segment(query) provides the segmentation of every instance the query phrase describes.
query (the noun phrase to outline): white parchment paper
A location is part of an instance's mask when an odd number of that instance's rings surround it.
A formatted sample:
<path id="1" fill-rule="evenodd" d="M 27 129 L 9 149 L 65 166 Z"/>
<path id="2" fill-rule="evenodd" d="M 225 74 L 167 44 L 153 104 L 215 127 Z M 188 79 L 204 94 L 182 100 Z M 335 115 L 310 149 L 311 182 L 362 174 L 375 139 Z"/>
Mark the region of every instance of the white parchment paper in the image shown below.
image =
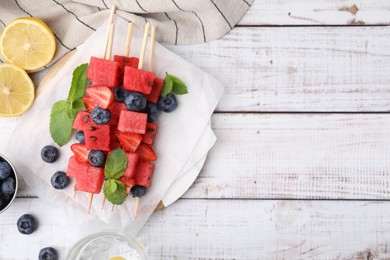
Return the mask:
<path id="1" fill-rule="evenodd" d="M 173 113 L 161 113 L 157 121 L 159 128 L 154 146 L 158 159 L 155 164 L 155 172 L 152 183 L 146 194 L 141 200 L 138 216 L 134 218 L 134 199 L 129 197 L 123 205 L 117 206 L 111 212 L 111 205 L 107 200 L 105 208 L 101 209 L 103 194 L 95 195 L 90 214 L 86 213 L 88 194 L 79 191 L 73 200 L 73 182 L 65 189 L 60 191 L 53 188 L 50 183 L 50 179 L 54 172 L 59 170 L 66 171 L 68 160 L 71 155 L 70 145 L 76 142 L 75 138 L 71 139 L 67 144 L 60 148 L 60 157 L 55 163 L 49 164 L 42 161 L 40 153 L 42 147 L 49 144 L 55 145 L 49 134 L 49 117 L 52 104 L 67 97 L 72 77 L 73 70 L 82 63 L 88 63 L 91 56 L 101 57 L 103 52 L 104 40 L 107 25 L 103 25 L 82 45 L 78 49 L 76 53 L 66 64 L 45 90 L 38 96 L 30 110 L 22 116 L 20 122 L 8 138 L 8 143 L 2 151 L 13 163 L 31 190 L 48 203 L 54 207 L 64 207 L 64 218 L 75 227 L 81 227 L 95 232 L 100 230 L 113 229 L 125 230 L 129 234 L 135 234 L 139 231 L 176 178 L 182 175 L 198 162 L 201 157 L 206 154 L 216 140 L 210 128 L 209 120 L 223 92 L 223 88 L 218 81 L 160 45 L 156 42 L 154 57 L 154 70 L 158 76 L 163 78 L 166 72 L 176 75 L 187 84 L 189 91 L 187 95 L 178 96 L 178 107 Z M 123 20 L 117 17 L 114 41 L 113 54 L 123 55 L 126 41 L 127 23 Z M 142 40 L 142 32 L 135 28 L 133 35 L 131 56 L 138 56 Z M 98 222 L 100 225 L 91 225 Z M 146 63 L 143 68 L 148 68 Z"/>

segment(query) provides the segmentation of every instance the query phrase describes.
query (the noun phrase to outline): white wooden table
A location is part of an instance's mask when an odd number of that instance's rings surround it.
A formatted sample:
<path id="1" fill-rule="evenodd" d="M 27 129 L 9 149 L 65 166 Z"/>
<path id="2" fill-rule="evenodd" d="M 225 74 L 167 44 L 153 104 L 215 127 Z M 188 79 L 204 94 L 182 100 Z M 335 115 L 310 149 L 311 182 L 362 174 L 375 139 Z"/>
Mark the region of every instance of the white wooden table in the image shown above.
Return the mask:
<path id="1" fill-rule="evenodd" d="M 275 1 L 257 0 L 238 26 L 222 39 L 208 43 L 190 46 L 166 46 L 217 78 L 226 86 L 226 92 L 212 119 L 212 124 L 218 138 L 199 177 L 183 198 L 167 208 L 154 214 L 139 235 L 139 240 L 146 245 L 151 259 L 390 259 L 390 26 L 390 2 L 386 0 L 325 0 L 311 1 L 307 0 Z M 58 249 L 62 257 L 75 241 L 62 237 L 58 225 L 62 218 L 42 203 L 25 189 L 20 194 L 13 207 L 0 217 L 0 259 L 36 259 L 40 248 L 49 243 Z M 28 210 L 39 216 L 40 229 L 29 238 L 16 233 L 16 219 Z"/>

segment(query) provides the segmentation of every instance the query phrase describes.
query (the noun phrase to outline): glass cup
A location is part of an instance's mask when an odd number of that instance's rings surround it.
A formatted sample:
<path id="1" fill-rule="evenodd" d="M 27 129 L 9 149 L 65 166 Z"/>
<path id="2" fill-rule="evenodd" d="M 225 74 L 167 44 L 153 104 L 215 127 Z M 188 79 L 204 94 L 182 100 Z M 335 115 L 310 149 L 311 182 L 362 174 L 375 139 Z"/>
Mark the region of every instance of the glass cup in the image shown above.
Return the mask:
<path id="1" fill-rule="evenodd" d="M 67 256 L 67 260 L 139 260 L 147 260 L 144 248 L 138 241 L 131 237 L 125 236 L 110 232 L 102 232 L 87 236 L 79 241 L 72 247 Z"/>

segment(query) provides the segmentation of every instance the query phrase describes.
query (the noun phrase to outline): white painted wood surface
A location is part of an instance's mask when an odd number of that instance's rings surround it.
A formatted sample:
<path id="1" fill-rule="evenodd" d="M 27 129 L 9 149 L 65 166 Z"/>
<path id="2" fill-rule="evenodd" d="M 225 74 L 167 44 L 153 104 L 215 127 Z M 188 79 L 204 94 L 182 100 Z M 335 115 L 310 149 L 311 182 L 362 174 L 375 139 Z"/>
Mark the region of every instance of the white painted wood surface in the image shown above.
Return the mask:
<path id="1" fill-rule="evenodd" d="M 256 0 L 253 6 L 237 27 L 222 39 L 210 43 L 191 46 L 167 46 L 172 50 L 222 81 L 226 87 L 226 93 L 213 118 L 212 124 L 219 139 L 210 154 L 201 175 L 184 197 L 173 205 L 153 215 L 139 235 L 140 241 L 147 245 L 150 259 L 390 259 L 390 201 L 390 113 L 390 91 L 390 27 L 380 26 L 348 26 L 358 24 L 381 25 L 390 23 L 390 2 L 385 0 L 362 1 L 328 0 L 311 1 L 307 0 L 275 1 Z M 70 247 L 79 237 L 64 235 L 66 228 L 61 225 L 63 216 L 37 199 L 18 198 L 13 206 L 0 217 L 0 259 L 36 259 L 40 248 L 51 245 L 59 250 L 62 260 Z M 24 213 L 33 213 L 40 221 L 40 229 L 31 236 L 22 236 L 17 232 L 16 219 Z M 33 195 L 25 186 L 19 196 Z M 322 25 L 318 27 L 306 27 L 305 25 Z"/>

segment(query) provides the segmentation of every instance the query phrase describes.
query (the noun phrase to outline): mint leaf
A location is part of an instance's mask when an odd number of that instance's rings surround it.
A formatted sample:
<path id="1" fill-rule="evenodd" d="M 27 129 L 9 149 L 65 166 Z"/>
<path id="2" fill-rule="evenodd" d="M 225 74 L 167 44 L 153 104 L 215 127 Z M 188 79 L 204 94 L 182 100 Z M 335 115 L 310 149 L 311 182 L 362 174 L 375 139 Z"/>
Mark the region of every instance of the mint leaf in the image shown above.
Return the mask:
<path id="1" fill-rule="evenodd" d="M 173 86 L 173 82 L 169 76 L 168 75 L 170 74 L 167 74 L 164 80 L 164 85 L 161 93 L 162 94 L 160 95 L 164 97 L 172 91 Z"/>
<path id="2" fill-rule="evenodd" d="M 76 113 L 70 109 L 70 106 L 68 102 L 64 100 L 62 100 L 53 104 L 50 116 L 50 132 L 51 136 L 56 143 L 60 146 L 62 146 L 67 143 L 71 136 L 72 132 L 72 126 Z"/>
<path id="3" fill-rule="evenodd" d="M 119 205 L 123 204 L 127 196 L 126 191 L 125 185 L 119 181 L 114 179 L 110 179 L 105 181 L 103 188 L 104 193 L 107 200 L 116 205 Z M 116 186 L 116 190 L 112 191 L 112 186 Z"/>
<path id="4" fill-rule="evenodd" d="M 77 99 L 81 98 L 84 94 L 87 81 L 86 77 L 86 73 L 88 68 L 88 64 L 82 64 L 76 68 L 73 72 L 73 74 L 71 86 L 68 96 L 67 100 L 71 103 L 72 103 Z"/>
<path id="5" fill-rule="evenodd" d="M 105 170 L 104 168 L 105 176 L 107 179 L 112 178 L 116 179 L 120 178 L 123 174 L 127 166 L 127 158 L 125 153 L 122 149 L 118 148 L 117 148 L 110 153 L 106 161 Z"/>
<path id="6" fill-rule="evenodd" d="M 109 179 L 110 181 L 110 192 L 113 193 L 115 192 L 117 188 L 117 184 L 116 183 L 113 179 Z"/>
<path id="7" fill-rule="evenodd" d="M 82 99 L 77 99 L 73 101 L 72 106 L 72 111 L 73 109 L 76 113 L 76 115 L 79 111 L 84 109 L 85 107 L 84 103 Z"/>
<path id="8" fill-rule="evenodd" d="M 173 93 L 178 95 L 187 94 L 188 92 L 187 87 L 183 81 L 182 81 L 178 78 L 172 75 L 170 75 L 168 74 L 173 82 L 173 86 L 172 91 Z"/>

